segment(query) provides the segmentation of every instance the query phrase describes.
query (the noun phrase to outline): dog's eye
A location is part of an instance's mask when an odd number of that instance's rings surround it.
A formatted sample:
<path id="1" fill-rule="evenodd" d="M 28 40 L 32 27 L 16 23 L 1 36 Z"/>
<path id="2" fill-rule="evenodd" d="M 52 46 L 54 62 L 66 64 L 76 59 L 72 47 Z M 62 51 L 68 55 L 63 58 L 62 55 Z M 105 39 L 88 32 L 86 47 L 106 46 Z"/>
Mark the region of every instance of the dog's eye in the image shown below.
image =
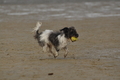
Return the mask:
<path id="1" fill-rule="evenodd" d="M 71 29 L 71 32 L 73 32 L 75 31 Z"/>
<path id="2" fill-rule="evenodd" d="M 69 32 L 72 33 L 74 33 L 74 31 Z"/>

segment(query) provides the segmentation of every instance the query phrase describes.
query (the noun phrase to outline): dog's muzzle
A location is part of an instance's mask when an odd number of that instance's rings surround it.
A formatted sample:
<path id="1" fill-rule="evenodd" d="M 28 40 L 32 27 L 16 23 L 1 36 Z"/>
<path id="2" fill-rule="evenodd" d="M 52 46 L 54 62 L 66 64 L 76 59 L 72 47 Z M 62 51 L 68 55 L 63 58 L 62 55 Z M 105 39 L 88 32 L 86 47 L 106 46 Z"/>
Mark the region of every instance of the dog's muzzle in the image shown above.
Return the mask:
<path id="1" fill-rule="evenodd" d="M 75 36 L 73 36 L 70 38 L 72 42 L 77 41 L 79 36 L 77 33 Z"/>

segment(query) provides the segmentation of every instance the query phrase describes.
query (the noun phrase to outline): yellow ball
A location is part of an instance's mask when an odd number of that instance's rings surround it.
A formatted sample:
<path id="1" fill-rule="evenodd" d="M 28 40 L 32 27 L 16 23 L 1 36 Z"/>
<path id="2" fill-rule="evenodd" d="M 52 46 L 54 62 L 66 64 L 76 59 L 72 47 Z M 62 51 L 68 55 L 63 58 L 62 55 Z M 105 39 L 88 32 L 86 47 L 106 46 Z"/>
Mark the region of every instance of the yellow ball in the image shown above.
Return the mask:
<path id="1" fill-rule="evenodd" d="M 73 41 L 75 41 L 79 38 L 73 37 L 71 37 L 72 42 Z"/>

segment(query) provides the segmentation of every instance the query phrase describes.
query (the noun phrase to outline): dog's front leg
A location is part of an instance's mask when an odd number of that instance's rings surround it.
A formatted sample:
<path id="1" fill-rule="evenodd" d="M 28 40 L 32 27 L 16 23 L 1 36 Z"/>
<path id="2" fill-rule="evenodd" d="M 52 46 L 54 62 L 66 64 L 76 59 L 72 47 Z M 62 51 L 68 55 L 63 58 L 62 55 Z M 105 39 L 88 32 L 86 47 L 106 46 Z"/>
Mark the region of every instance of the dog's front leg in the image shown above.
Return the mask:
<path id="1" fill-rule="evenodd" d="M 59 55 L 58 51 L 59 53 L 59 49 L 55 48 L 54 58 L 55 58 Z"/>
<path id="2" fill-rule="evenodd" d="M 64 47 L 65 52 L 64 57 L 65 59 L 68 53 L 68 48 L 66 47 Z"/>
<path id="3" fill-rule="evenodd" d="M 48 45 L 49 49 L 49 51 L 55 58 L 55 55 L 53 51 L 52 50 L 52 45 Z M 51 55 L 50 54 L 50 56 L 51 56 Z"/>
<path id="4" fill-rule="evenodd" d="M 58 56 L 58 52 L 56 51 L 55 50 L 54 58 L 56 58 Z"/>

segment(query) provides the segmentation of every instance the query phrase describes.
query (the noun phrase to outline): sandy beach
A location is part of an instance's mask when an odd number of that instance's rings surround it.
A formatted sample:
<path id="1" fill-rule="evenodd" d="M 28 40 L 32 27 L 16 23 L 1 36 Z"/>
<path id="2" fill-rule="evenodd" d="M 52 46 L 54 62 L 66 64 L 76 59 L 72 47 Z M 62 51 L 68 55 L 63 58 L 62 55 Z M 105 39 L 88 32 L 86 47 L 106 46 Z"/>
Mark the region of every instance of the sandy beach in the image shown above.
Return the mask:
<path id="1" fill-rule="evenodd" d="M 68 45 L 69 51 L 68 57 L 64 59 L 63 55 L 65 51 L 60 51 L 58 56 L 57 59 L 54 59 L 53 56 L 49 56 L 48 57 L 49 53 L 43 53 L 41 48 L 33 37 L 34 33 L 31 32 L 32 30 L 35 26 L 37 21 L 19 22 L 14 21 L 4 22 L 0 22 L 0 80 L 120 80 L 120 17 L 102 17 L 100 18 L 91 18 L 87 19 L 70 21 L 66 20 L 55 20 L 43 21 L 42 20 L 43 24 L 41 28 L 41 31 L 47 29 L 59 30 L 60 29 L 67 26 L 69 27 L 71 26 L 75 26 L 80 36 L 78 41 L 72 43 L 72 42 Z"/>

